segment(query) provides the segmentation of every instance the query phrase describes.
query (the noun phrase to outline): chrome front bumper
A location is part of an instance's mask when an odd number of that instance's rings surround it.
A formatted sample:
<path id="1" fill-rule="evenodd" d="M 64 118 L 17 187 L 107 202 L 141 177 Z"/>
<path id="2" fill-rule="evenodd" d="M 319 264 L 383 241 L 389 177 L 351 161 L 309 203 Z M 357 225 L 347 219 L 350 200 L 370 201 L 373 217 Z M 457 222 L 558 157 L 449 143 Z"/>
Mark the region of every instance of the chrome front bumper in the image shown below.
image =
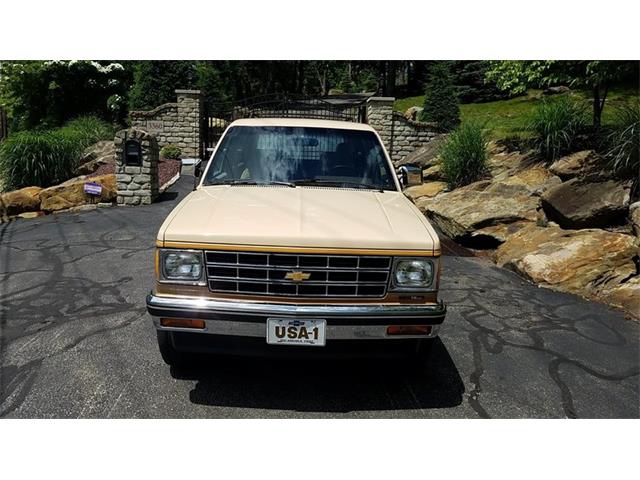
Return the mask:
<path id="1" fill-rule="evenodd" d="M 351 305 L 339 305 L 282 304 L 218 300 L 193 297 L 164 297 L 150 293 L 147 297 L 147 310 L 153 319 L 155 327 L 159 330 L 250 337 L 266 337 L 266 319 L 271 317 L 284 318 L 326 319 L 326 339 L 388 339 L 431 338 L 437 336 L 438 330 L 446 315 L 446 307 L 443 303 L 423 305 L 412 304 L 400 305 L 369 304 Z M 431 325 L 431 333 L 427 335 L 405 336 L 387 336 L 387 327 L 396 325 Z M 160 324 L 160 318 L 176 318 L 201 319 L 205 321 L 205 329 L 197 329 L 165 327 Z"/>

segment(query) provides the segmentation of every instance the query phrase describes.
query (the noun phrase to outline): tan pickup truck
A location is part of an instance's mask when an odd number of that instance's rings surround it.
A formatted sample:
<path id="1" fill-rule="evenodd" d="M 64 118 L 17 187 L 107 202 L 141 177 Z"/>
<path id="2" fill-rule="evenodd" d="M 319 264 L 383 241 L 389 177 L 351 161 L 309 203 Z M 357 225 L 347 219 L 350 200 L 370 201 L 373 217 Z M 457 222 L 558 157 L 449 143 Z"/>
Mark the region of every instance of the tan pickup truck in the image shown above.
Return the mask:
<path id="1" fill-rule="evenodd" d="M 425 217 L 402 192 L 402 185 L 416 182 L 416 171 L 406 170 L 398 177 L 378 134 L 368 125 L 348 122 L 299 119 L 249 119 L 233 122 L 222 136 L 195 188 L 167 217 L 157 235 L 155 260 L 157 283 L 147 298 L 147 309 L 153 319 L 163 360 L 173 366 L 193 360 L 194 353 L 208 352 L 322 355 L 353 352 L 380 353 L 399 350 L 423 356 L 428 353 L 447 310 L 438 297 L 441 256 L 439 238 Z"/>

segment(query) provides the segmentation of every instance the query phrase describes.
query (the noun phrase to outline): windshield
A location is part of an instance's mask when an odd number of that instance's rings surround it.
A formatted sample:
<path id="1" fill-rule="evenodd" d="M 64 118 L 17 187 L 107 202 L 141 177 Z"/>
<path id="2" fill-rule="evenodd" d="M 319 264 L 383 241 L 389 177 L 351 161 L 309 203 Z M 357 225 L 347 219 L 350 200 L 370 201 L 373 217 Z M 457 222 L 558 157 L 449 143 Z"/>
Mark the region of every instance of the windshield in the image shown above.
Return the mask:
<path id="1" fill-rule="evenodd" d="M 204 185 L 227 184 L 256 184 L 285 183 L 291 186 L 304 185 L 326 185 L 384 190 L 397 190 L 391 171 L 377 136 L 369 131 L 342 129 L 275 126 L 237 126 L 229 129 L 217 150 L 204 180 Z"/>

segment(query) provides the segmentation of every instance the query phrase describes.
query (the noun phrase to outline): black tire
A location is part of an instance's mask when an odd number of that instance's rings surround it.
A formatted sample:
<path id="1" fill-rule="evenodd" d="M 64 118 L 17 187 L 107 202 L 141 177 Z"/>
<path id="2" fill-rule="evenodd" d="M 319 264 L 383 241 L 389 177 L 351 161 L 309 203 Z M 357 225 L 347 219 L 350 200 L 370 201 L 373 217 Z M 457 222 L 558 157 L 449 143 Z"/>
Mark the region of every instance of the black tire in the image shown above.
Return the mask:
<path id="1" fill-rule="evenodd" d="M 419 340 L 414 355 L 414 357 L 426 363 L 430 360 L 437 340 L 437 336 L 436 338 L 423 339 Z"/>
<path id="2" fill-rule="evenodd" d="M 410 351 L 407 359 L 414 374 L 424 374 L 427 370 L 435 345 L 438 340 L 437 336 L 436 338 L 422 339 L 418 340 Z"/>
<path id="3" fill-rule="evenodd" d="M 157 337 L 158 345 L 162 358 L 167 365 L 175 367 L 189 367 L 192 363 L 192 356 L 187 353 L 176 350 L 173 345 L 170 332 L 162 331 L 157 331 Z"/>

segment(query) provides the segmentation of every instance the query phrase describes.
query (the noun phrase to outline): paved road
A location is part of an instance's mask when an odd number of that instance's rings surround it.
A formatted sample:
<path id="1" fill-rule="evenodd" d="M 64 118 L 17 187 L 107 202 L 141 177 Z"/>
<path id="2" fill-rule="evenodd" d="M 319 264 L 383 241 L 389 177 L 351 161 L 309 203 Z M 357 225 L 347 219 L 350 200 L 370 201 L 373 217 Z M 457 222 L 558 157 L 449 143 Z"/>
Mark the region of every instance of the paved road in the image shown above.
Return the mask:
<path id="1" fill-rule="evenodd" d="M 154 330 L 145 312 L 144 297 L 152 286 L 152 245 L 162 219 L 189 189 L 192 179 L 186 176 L 156 205 L 126 209 L 111 208 L 75 214 L 63 214 L 0 225 L 0 415 L 6 417 L 552 417 L 639 417 L 639 324 L 606 307 L 572 296 L 540 289 L 478 257 L 446 256 L 442 295 L 449 305 L 449 314 L 431 366 L 422 373 L 406 372 L 402 363 L 374 361 L 346 362 L 309 362 L 223 358 L 206 367 L 186 372 L 171 371 L 162 361 L 157 350 Z"/>

